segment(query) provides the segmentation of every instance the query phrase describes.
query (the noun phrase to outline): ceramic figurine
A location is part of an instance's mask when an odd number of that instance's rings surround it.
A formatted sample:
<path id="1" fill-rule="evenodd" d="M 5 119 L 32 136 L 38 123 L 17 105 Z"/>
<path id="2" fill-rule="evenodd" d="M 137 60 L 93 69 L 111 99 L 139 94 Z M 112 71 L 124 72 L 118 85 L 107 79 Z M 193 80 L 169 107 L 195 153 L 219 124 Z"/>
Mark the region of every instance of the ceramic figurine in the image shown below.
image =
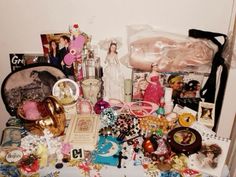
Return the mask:
<path id="1" fill-rule="evenodd" d="M 121 68 L 120 67 L 120 63 L 118 59 L 117 44 L 116 42 L 111 42 L 109 47 L 107 55 L 105 61 L 106 67 L 105 65 L 104 72 L 103 80 L 104 82 L 104 97 L 107 98 L 115 98 L 120 100 L 124 100 L 124 80 L 122 74 Z"/>
<path id="2" fill-rule="evenodd" d="M 146 79 L 148 81 L 148 85 L 145 91 L 144 96 L 144 101 L 147 101 L 152 102 L 158 104 L 160 103 L 160 99 L 164 96 L 164 92 L 161 84 L 159 80 L 159 73 L 158 64 L 156 63 L 152 63 L 151 67 L 152 69 L 149 75 Z"/>

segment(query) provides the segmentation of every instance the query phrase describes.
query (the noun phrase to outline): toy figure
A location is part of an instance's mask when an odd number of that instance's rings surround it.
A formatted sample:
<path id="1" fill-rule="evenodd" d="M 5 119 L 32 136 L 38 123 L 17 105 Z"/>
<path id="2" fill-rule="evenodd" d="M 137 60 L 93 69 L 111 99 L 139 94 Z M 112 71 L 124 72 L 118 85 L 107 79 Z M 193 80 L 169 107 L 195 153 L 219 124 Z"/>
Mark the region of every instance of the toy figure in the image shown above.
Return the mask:
<path id="1" fill-rule="evenodd" d="M 164 116 L 165 115 L 165 111 L 164 106 L 165 104 L 163 96 L 160 101 L 160 103 L 159 107 L 156 112 L 158 114 L 156 115 Z"/>
<path id="2" fill-rule="evenodd" d="M 116 42 L 111 42 L 109 47 L 107 55 L 105 61 L 106 67 L 105 65 L 104 72 L 103 80 L 104 82 L 104 96 L 107 98 L 115 98 L 120 100 L 124 100 L 124 93 L 123 95 L 124 89 L 124 82 L 123 77 L 121 73 L 122 73 L 120 69 L 120 63 L 118 59 L 117 44 Z"/>
<path id="3" fill-rule="evenodd" d="M 160 82 L 159 80 L 158 65 L 157 63 L 152 63 L 151 67 L 152 69 L 152 70 L 147 78 L 148 83 L 149 83 L 145 91 L 144 96 L 144 101 L 147 101 L 152 102 L 158 104 L 160 103 L 160 99 L 164 96 L 164 92 Z"/>

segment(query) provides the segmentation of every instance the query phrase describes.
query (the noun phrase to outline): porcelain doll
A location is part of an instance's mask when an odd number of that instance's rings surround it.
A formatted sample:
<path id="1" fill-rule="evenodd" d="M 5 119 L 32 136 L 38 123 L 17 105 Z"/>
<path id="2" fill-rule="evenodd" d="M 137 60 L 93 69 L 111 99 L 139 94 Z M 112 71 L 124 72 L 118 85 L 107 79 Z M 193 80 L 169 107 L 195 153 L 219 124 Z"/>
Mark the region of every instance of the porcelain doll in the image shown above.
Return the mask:
<path id="1" fill-rule="evenodd" d="M 103 75 L 104 87 L 104 97 L 107 98 L 115 98 L 120 100 L 124 100 L 124 93 L 123 95 L 124 89 L 124 80 L 121 71 L 120 67 L 120 63 L 118 59 L 117 44 L 116 42 L 111 42 L 109 47 L 107 55 L 105 61 L 104 76 Z"/>
<path id="2" fill-rule="evenodd" d="M 152 102 L 158 104 L 159 104 L 161 99 L 164 95 L 163 87 L 162 86 L 159 80 L 159 75 L 158 71 L 159 71 L 157 63 L 152 63 L 151 67 L 152 69 L 152 70 L 147 78 L 146 78 L 148 82 L 148 85 L 145 91 L 144 96 L 144 101 L 147 101 Z"/>

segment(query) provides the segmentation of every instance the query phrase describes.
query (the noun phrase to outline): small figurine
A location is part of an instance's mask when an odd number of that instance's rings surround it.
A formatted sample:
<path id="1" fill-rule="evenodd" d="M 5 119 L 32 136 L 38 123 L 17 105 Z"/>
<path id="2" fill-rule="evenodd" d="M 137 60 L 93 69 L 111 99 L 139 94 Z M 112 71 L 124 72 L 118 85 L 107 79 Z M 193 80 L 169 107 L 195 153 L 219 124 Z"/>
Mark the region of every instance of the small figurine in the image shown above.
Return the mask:
<path id="1" fill-rule="evenodd" d="M 145 91 L 144 96 L 144 101 L 147 101 L 152 102 L 158 104 L 159 104 L 161 99 L 164 95 L 164 93 L 163 89 L 159 80 L 159 73 L 158 64 L 156 63 L 152 63 L 151 66 L 152 70 L 148 76 L 147 77 L 148 85 Z"/>
<path id="2" fill-rule="evenodd" d="M 114 40 L 110 44 L 107 55 L 105 61 L 106 67 L 105 65 L 104 72 L 103 80 L 104 82 L 104 97 L 107 98 L 115 98 L 120 100 L 124 100 L 124 81 L 120 67 L 120 63 L 118 59 L 117 44 Z"/>
<path id="3" fill-rule="evenodd" d="M 164 116 L 165 115 L 165 111 L 164 106 L 165 104 L 163 96 L 160 100 L 160 102 L 159 107 L 156 112 L 158 116 L 159 115 Z"/>
<path id="4" fill-rule="evenodd" d="M 123 156 L 122 154 L 122 150 L 121 152 L 120 150 L 119 155 L 114 155 L 115 158 L 116 156 L 119 160 L 118 163 L 117 168 L 121 168 L 121 163 L 122 159 L 127 159 L 128 157 L 127 156 Z"/>

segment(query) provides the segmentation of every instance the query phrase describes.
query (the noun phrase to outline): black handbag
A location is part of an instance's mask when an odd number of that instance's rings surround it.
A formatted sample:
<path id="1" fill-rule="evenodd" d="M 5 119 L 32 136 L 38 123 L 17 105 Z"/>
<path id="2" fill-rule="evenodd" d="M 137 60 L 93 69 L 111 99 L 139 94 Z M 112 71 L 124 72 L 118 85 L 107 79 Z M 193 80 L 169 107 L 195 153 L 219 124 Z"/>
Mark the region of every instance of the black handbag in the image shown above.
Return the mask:
<path id="1" fill-rule="evenodd" d="M 205 102 L 215 103 L 215 124 L 212 130 L 216 130 L 216 128 L 220 115 L 226 86 L 228 75 L 228 68 L 226 64 L 225 60 L 222 56 L 222 53 L 224 49 L 225 45 L 227 41 L 227 36 L 224 34 L 206 31 L 203 31 L 195 29 L 190 29 L 189 32 L 189 37 L 200 38 L 202 38 L 210 40 L 215 44 L 218 46 L 218 50 L 215 55 L 212 62 L 211 69 L 208 79 L 205 84 L 201 90 L 201 98 L 204 98 Z M 216 90 L 216 86 L 217 72 L 219 67 L 222 67 L 222 71 L 220 75 L 220 82 L 217 96 L 215 101 Z M 216 38 L 219 37 L 223 37 L 224 41 L 222 43 Z"/>

